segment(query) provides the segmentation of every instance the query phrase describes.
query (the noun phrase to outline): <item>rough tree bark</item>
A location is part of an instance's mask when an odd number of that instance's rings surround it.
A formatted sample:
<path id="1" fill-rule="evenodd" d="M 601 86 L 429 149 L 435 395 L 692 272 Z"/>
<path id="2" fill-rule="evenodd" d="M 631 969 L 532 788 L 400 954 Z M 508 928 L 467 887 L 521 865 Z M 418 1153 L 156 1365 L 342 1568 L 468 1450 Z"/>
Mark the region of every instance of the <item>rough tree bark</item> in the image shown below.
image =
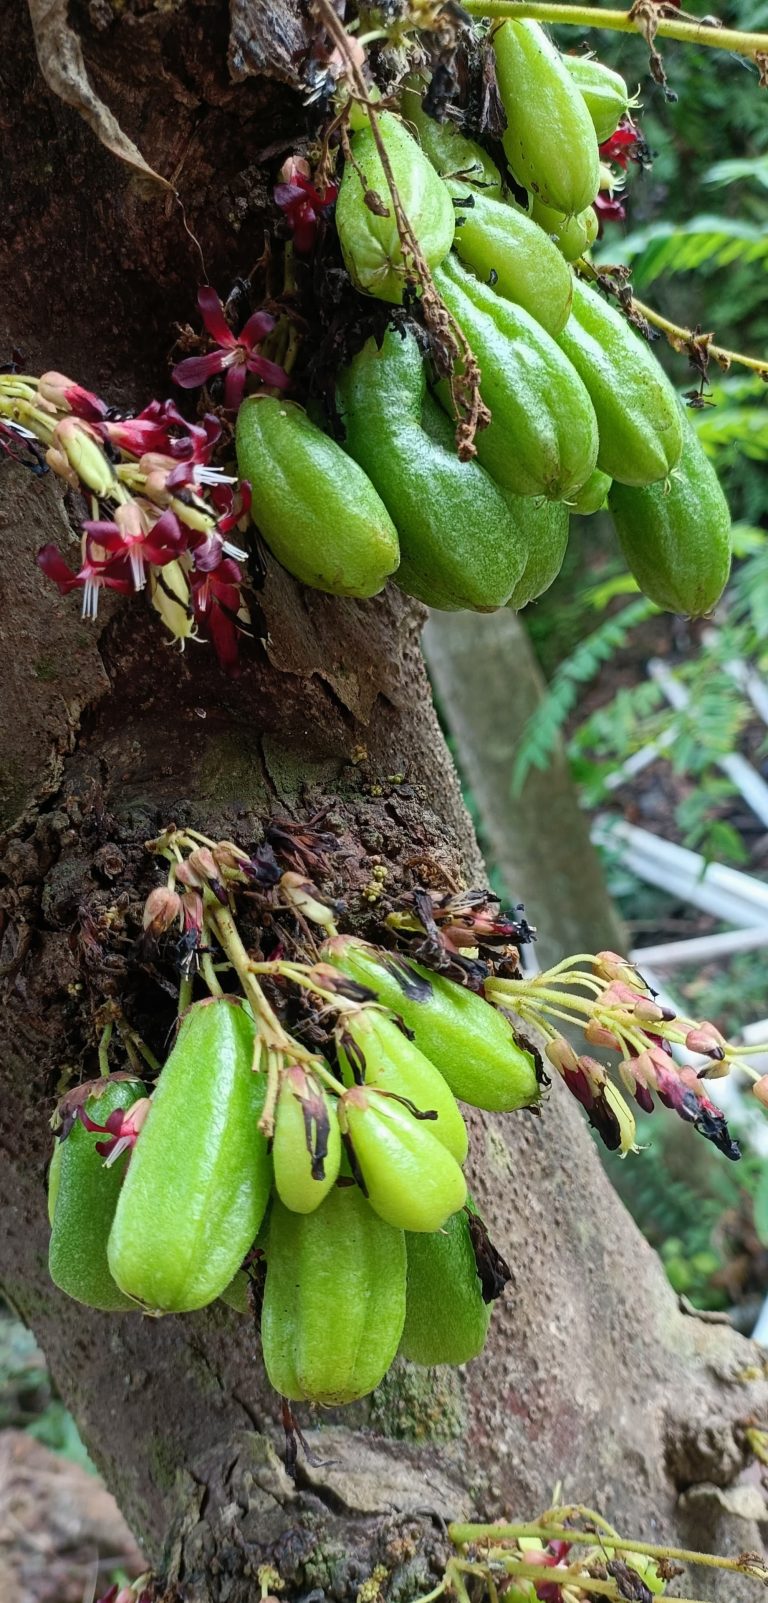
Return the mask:
<path id="1" fill-rule="evenodd" d="M 445 1547 L 442 1521 L 458 1514 L 532 1513 L 549 1502 L 555 1483 L 641 1534 L 754 1547 L 758 1533 L 742 1516 L 762 1510 L 757 1488 L 735 1486 L 743 1465 L 738 1424 L 766 1403 L 750 1346 L 726 1329 L 681 1314 L 659 1268 L 605 1181 L 574 1106 L 554 1093 L 542 1117 L 473 1120 L 473 1185 L 514 1272 L 486 1354 L 464 1373 L 395 1372 L 365 1406 L 307 1418 L 310 1452 L 291 1481 L 282 1463 L 280 1418 L 247 1321 L 222 1308 L 181 1319 L 106 1318 L 70 1303 L 47 1282 L 45 1181 L 51 1101 L 63 1072 L 95 1069 L 91 1010 L 105 990 L 126 983 L 128 1015 L 155 1032 L 171 1006 L 151 975 L 132 968 L 142 899 L 154 878 L 142 842 L 172 818 L 255 841 L 270 812 L 304 816 L 327 802 L 345 853 L 345 891 L 353 908 L 379 862 L 393 890 L 419 879 L 439 886 L 477 878 L 481 864 L 433 713 L 418 649 L 419 616 L 392 590 L 373 603 L 342 603 L 302 590 L 273 565 L 262 600 L 270 634 L 234 683 L 221 678 L 209 649 L 170 650 L 141 603 L 105 609 L 98 628 L 87 628 L 36 572 L 33 553 L 42 540 L 61 537 L 64 509 L 54 485 L 7 465 L 2 475 L 3 621 L 0 637 L 5 833 L 3 844 L 3 1277 L 10 1299 L 37 1333 L 90 1450 L 150 1557 L 189 1603 L 250 1599 L 260 1563 L 275 1564 L 287 1595 L 348 1600 L 376 1572 L 366 1595 L 408 1600 L 434 1582 Z M 151 190 L 103 149 L 85 123 L 46 89 L 35 63 L 28 17 L 20 0 L 5 0 L 0 65 L 5 87 L 3 342 L 22 349 L 30 372 L 54 365 L 115 400 L 139 405 L 166 386 L 164 361 L 173 319 L 190 315 L 201 263 L 169 193 Z M 221 0 L 165 4 L 72 5 L 93 83 L 152 166 L 175 178 L 213 283 L 223 286 L 258 256 L 267 167 L 304 126 L 301 98 L 286 85 L 303 22 L 288 4 L 235 4 L 230 77 L 227 12 Z M 750 1587 L 736 1582 L 725 1595 L 746 1599 Z"/>

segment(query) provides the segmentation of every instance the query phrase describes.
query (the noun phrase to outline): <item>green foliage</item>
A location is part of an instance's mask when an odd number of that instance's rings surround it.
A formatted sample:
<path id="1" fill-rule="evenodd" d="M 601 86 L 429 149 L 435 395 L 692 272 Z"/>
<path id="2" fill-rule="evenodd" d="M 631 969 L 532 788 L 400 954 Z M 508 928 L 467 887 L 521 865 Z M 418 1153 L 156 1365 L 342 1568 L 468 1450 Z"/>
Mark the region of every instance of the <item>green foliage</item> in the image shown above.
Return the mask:
<path id="1" fill-rule="evenodd" d="M 768 260 L 768 237 L 763 227 L 736 218 L 702 215 L 681 223 L 658 220 L 627 235 L 621 242 L 621 259 L 633 267 L 633 283 L 636 290 L 646 289 L 668 273 L 692 272 L 707 273 L 738 263 L 765 265 Z M 597 259 L 614 260 L 615 254 L 612 244 L 603 248 Z"/>

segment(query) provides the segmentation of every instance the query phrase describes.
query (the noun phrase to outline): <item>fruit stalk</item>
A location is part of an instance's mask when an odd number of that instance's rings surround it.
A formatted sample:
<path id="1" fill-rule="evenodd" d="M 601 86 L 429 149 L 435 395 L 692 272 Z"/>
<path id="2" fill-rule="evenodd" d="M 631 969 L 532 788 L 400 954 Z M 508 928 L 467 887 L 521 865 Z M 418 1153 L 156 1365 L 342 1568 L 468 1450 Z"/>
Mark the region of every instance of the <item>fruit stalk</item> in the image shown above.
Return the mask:
<path id="1" fill-rule="evenodd" d="M 631 11 L 605 10 L 601 8 L 563 3 L 550 3 L 546 0 L 465 0 L 464 9 L 472 17 L 493 18 L 526 18 L 554 24 L 588 27 L 631 33 L 639 32 L 638 21 Z M 686 22 L 674 18 L 660 17 L 655 22 L 657 36 L 722 49 L 755 58 L 764 52 L 768 53 L 768 34 L 714 26 L 702 23 Z"/>

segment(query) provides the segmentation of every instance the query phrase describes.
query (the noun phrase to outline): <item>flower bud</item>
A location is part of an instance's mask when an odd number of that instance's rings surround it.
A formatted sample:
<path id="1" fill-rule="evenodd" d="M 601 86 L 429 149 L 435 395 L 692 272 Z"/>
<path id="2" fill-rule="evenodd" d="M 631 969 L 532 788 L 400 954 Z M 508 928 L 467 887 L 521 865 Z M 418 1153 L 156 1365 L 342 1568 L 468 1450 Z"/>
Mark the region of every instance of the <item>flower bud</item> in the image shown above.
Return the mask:
<path id="1" fill-rule="evenodd" d="M 562 1036 L 558 1036 L 548 1042 L 545 1048 L 545 1054 L 548 1060 L 556 1069 L 562 1075 L 567 1071 L 574 1072 L 578 1070 L 579 1060 L 573 1046 Z"/>
<path id="2" fill-rule="evenodd" d="M 616 1035 L 597 1019 L 590 1019 L 584 1029 L 584 1037 L 591 1044 L 621 1051 L 621 1044 Z"/>
<path id="3" fill-rule="evenodd" d="M 690 1051 L 700 1053 L 711 1057 L 717 1061 L 721 1061 L 724 1057 L 725 1038 L 721 1034 L 716 1027 L 707 1021 L 703 1021 L 689 1030 L 685 1039 L 686 1048 Z"/>
<path id="4" fill-rule="evenodd" d="M 155 937 L 168 930 L 176 918 L 180 918 L 182 911 L 181 899 L 178 893 L 166 886 L 157 886 L 148 896 L 145 904 L 143 916 L 143 928 Z"/>
<path id="5" fill-rule="evenodd" d="M 752 1093 L 762 1105 L 768 1107 L 768 1075 L 764 1075 L 755 1082 L 752 1086 Z"/>
<path id="6" fill-rule="evenodd" d="M 317 899 L 314 886 L 300 875 L 290 870 L 282 874 L 280 881 L 280 889 L 287 902 L 311 922 L 329 930 L 332 935 L 337 931 L 332 909 Z"/>
<path id="7" fill-rule="evenodd" d="M 618 954 L 609 950 L 605 950 L 595 955 L 592 963 L 593 973 L 598 977 L 609 981 L 616 980 L 622 980 L 628 984 L 637 986 L 639 977 L 634 967 L 624 958 Z"/>
<path id="8" fill-rule="evenodd" d="M 610 1080 L 606 1080 L 604 1091 L 605 1098 L 616 1123 L 619 1137 L 617 1148 L 623 1158 L 630 1151 L 634 1152 L 638 1150 L 636 1144 L 636 1121 L 632 1111 L 619 1090 Z"/>
<path id="9" fill-rule="evenodd" d="M 81 483 L 99 497 L 107 497 L 114 494 L 117 482 L 114 469 L 100 446 L 84 424 L 73 417 L 65 417 L 57 425 L 54 431 L 52 444 L 61 450 Z"/>
<path id="10" fill-rule="evenodd" d="M 106 414 L 107 408 L 105 403 L 93 393 L 79 385 L 61 373 L 52 370 L 43 374 L 38 382 L 37 393 L 39 398 L 66 413 L 73 413 L 82 418 L 89 420 L 102 419 Z"/>
<path id="11" fill-rule="evenodd" d="M 194 618 L 187 572 L 182 560 L 174 559 L 160 569 L 150 568 L 150 597 L 152 604 L 173 637 L 183 643 L 193 632 Z"/>

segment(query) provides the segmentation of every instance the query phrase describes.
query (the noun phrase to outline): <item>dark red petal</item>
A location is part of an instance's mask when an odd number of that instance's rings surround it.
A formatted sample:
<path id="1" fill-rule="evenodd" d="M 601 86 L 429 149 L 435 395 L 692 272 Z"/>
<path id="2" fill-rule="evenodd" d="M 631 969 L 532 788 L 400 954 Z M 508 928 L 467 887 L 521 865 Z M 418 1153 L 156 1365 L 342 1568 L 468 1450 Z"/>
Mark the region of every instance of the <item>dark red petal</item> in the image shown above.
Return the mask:
<path id="1" fill-rule="evenodd" d="M 37 554 L 37 564 L 45 575 L 56 583 L 62 594 L 66 593 L 80 582 L 78 577 L 67 563 L 56 546 L 51 543 L 42 547 Z"/>
<path id="2" fill-rule="evenodd" d="M 273 388 L 286 389 L 290 383 L 289 377 L 279 365 L 267 359 L 257 355 L 250 355 L 247 361 L 247 367 L 250 372 L 260 378 L 264 383 Z"/>
<path id="3" fill-rule="evenodd" d="M 243 398 L 247 374 L 246 366 L 243 362 L 229 367 L 225 381 L 224 398 L 225 407 L 230 410 L 235 411 L 239 408 Z"/>
<path id="4" fill-rule="evenodd" d="M 192 388 L 201 386 L 212 376 L 220 372 L 228 365 L 227 354 L 224 350 L 219 349 L 204 356 L 187 358 L 175 366 L 172 372 L 173 381 L 184 388 Z"/>
<path id="5" fill-rule="evenodd" d="M 202 286 L 198 293 L 198 303 L 206 330 L 219 345 L 225 348 L 232 348 L 236 342 L 235 337 L 227 322 L 220 297 L 211 286 Z"/>
<path id="6" fill-rule="evenodd" d="M 275 326 L 275 318 L 263 311 L 258 311 L 249 318 L 238 337 L 238 343 L 250 351 L 254 346 L 259 344 Z"/>

